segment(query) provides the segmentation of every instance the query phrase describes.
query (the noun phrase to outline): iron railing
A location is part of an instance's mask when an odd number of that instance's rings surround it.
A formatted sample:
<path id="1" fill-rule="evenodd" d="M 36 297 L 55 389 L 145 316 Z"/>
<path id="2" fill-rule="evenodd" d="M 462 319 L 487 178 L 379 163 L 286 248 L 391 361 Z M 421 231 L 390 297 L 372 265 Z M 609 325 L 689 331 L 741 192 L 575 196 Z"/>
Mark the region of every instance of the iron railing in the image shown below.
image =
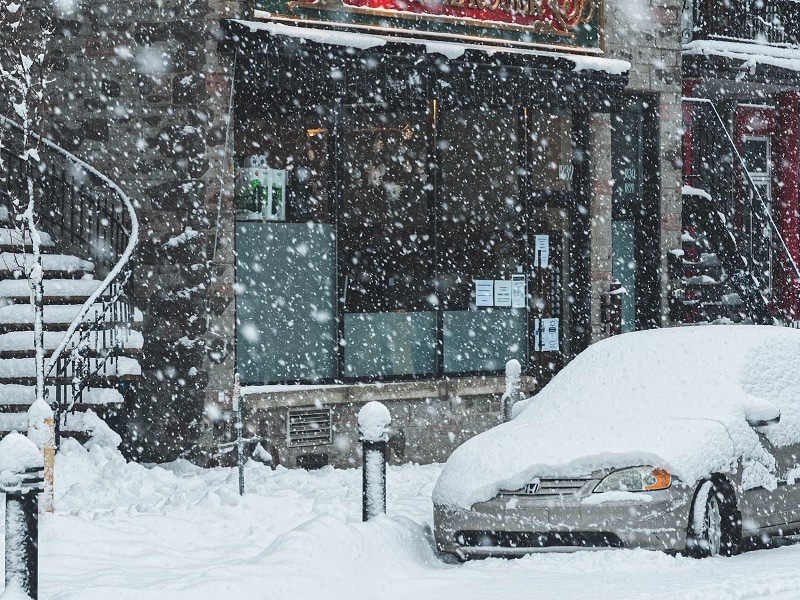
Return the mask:
<path id="1" fill-rule="evenodd" d="M 695 0 L 690 4 L 683 10 L 690 10 L 693 16 L 691 31 L 684 33 L 684 40 L 733 40 L 778 45 L 795 45 L 800 43 L 800 1 L 796 0 Z"/>
<path id="2" fill-rule="evenodd" d="M 800 271 L 772 215 L 771 208 L 753 179 L 722 117 L 711 100 L 702 98 L 684 98 L 683 102 L 691 106 L 691 120 L 687 124 L 692 140 L 692 161 L 688 183 L 709 193 L 714 200 L 717 212 L 723 215 L 723 224 L 731 240 L 738 259 L 730 261 L 728 267 L 739 278 L 741 285 L 757 290 L 771 313 L 785 321 L 796 319 L 797 315 L 781 314 L 776 303 L 783 296 L 794 296 L 788 304 L 795 307 L 797 303 L 797 285 L 800 280 Z"/>
<path id="3" fill-rule="evenodd" d="M 63 416 L 81 401 L 84 391 L 101 383 L 101 378 L 118 373 L 119 357 L 126 348 L 135 316 L 133 303 L 132 256 L 138 241 L 138 223 L 131 200 L 113 181 L 74 155 L 45 139 L 41 139 L 37 168 L 26 171 L 35 177 L 36 210 L 40 225 L 64 248 L 79 248 L 90 253 L 103 278 L 95 291 L 80 308 L 61 341 L 46 362 L 45 375 L 47 389 L 55 393 L 48 400 L 57 416 Z M 5 126 L 0 169 L 0 187 L 8 197 L 24 192 L 26 164 L 13 147 L 15 133 L 22 129 L 14 122 L 0 117 L 0 126 Z"/>

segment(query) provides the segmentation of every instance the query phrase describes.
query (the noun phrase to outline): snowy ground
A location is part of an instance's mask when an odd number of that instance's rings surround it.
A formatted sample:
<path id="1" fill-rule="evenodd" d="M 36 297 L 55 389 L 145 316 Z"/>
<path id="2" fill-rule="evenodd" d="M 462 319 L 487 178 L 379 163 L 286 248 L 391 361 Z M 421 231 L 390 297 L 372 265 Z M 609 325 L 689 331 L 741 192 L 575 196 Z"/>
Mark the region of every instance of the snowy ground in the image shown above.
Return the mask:
<path id="1" fill-rule="evenodd" d="M 431 491 L 440 470 L 439 465 L 389 467 L 388 516 L 361 524 L 361 471 L 325 469 L 311 472 L 268 468 L 254 462 L 247 466 L 247 494 L 239 498 L 236 469 L 203 470 L 183 461 L 151 468 L 125 462 L 118 454 L 97 447 L 89 452 L 69 440 L 56 460 L 56 514 L 43 516 L 40 525 L 40 600 L 214 599 L 325 600 L 523 599 L 696 598 L 704 600 L 771 597 L 785 599 L 800 597 L 800 546 L 755 551 L 730 559 L 697 560 L 644 551 L 605 551 L 585 553 L 535 555 L 515 560 L 493 559 L 460 565 L 443 562 L 432 550 L 427 528 L 431 520 Z"/>

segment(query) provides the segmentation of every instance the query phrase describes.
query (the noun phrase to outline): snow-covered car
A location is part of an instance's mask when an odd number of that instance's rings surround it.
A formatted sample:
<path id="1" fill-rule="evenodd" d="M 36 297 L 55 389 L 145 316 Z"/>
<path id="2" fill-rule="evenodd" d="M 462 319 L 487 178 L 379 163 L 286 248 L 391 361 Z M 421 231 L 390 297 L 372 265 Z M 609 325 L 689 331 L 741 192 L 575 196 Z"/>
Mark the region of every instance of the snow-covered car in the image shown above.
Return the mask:
<path id="1" fill-rule="evenodd" d="M 538 551 L 636 547 L 683 552 L 698 556 L 735 554 L 745 541 L 800 532 L 800 331 L 783 327 L 735 325 L 671 328 L 629 333 L 603 340 L 584 351 L 535 396 L 514 406 L 514 418 L 468 440 L 451 454 L 433 491 L 435 539 L 440 550 L 462 558 L 517 555 Z"/>

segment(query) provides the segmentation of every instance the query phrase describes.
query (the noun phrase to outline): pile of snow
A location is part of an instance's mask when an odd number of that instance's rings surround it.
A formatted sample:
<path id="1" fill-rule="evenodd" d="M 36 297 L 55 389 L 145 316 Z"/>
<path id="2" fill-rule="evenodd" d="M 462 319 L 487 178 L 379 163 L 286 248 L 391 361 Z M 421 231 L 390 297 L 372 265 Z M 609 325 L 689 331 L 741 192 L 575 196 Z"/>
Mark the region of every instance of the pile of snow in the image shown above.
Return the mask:
<path id="1" fill-rule="evenodd" d="M 666 469 L 689 485 L 714 472 L 732 472 L 742 460 L 744 485 L 775 487 L 775 458 L 765 449 L 745 417 L 750 412 L 781 413 L 781 423 L 767 428 L 767 436 L 777 447 L 800 441 L 800 330 L 765 326 L 709 326 L 651 330 L 615 336 L 591 346 L 556 376 L 538 395 L 515 406 L 516 418 L 467 441 L 450 456 L 434 491 L 434 502 L 464 507 L 493 498 L 502 489 L 519 489 L 536 476 L 588 476 L 593 470 L 646 464 Z"/>
<path id="2" fill-rule="evenodd" d="M 88 450 L 73 440 L 65 440 L 56 458 L 55 513 L 40 516 L 39 599 L 48 600 L 218 600 L 222 598 L 268 598 L 272 600 L 350 600 L 373 597 L 388 600 L 447 598 L 474 600 L 501 597 L 511 600 L 535 596 L 555 600 L 625 598 L 730 600 L 762 597 L 791 600 L 800 595 L 800 546 L 750 553 L 731 559 L 698 560 L 639 550 L 614 550 L 585 553 L 532 555 L 518 560 L 490 559 L 460 565 L 447 563 L 433 552 L 428 526 L 432 521 L 431 492 L 442 465 L 389 466 L 387 470 L 387 516 L 361 523 L 361 470 L 324 468 L 317 471 L 271 469 L 253 461 L 246 463 L 247 493 L 240 498 L 236 468 L 202 469 L 183 461 L 159 465 L 128 463 L 114 450 L 96 444 Z M 2 600 L 21 600 L 25 595 L 6 589 Z"/>

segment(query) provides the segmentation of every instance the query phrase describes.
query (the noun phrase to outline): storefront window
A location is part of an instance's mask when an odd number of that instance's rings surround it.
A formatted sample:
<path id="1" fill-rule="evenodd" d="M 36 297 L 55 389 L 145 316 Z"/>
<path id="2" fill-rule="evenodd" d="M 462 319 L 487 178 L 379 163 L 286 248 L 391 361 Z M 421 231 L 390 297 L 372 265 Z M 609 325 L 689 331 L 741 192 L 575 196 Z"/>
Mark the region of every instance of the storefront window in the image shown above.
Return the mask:
<path id="1" fill-rule="evenodd" d="M 573 184 L 571 114 L 544 114 L 516 106 L 440 107 L 432 101 L 429 106 L 396 110 L 381 103 L 354 107 L 276 109 L 276 117 L 242 119 L 237 138 L 237 334 L 239 370 L 245 383 L 387 378 L 502 371 L 508 359 L 517 358 L 527 370 L 558 370 L 569 347 L 571 189 Z"/>
<path id="2" fill-rule="evenodd" d="M 335 271 L 335 234 L 329 209 L 328 126 L 324 110 L 312 109 L 279 112 L 269 119 L 249 119 L 237 137 L 236 217 L 237 284 L 236 299 L 237 323 L 237 367 L 244 383 L 295 380 L 323 380 L 335 377 L 337 372 L 337 335 Z"/>
<path id="3" fill-rule="evenodd" d="M 432 299 L 435 261 L 433 228 L 430 216 L 432 183 L 428 166 L 427 112 L 391 111 L 378 107 L 341 112 L 337 121 L 340 205 L 338 217 L 339 251 L 339 274 L 344 306 L 344 377 L 378 377 L 432 373 L 436 371 L 436 302 Z"/>
<path id="4" fill-rule="evenodd" d="M 248 119 L 237 135 L 236 152 L 235 195 L 236 215 L 238 220 L 248 220 L 330 223 L 332 218 L 330 207 L 328 154 L 329 126 L 326 110 L 322 106 L 303 109 L 281 110 L 267 118 Z"/>

